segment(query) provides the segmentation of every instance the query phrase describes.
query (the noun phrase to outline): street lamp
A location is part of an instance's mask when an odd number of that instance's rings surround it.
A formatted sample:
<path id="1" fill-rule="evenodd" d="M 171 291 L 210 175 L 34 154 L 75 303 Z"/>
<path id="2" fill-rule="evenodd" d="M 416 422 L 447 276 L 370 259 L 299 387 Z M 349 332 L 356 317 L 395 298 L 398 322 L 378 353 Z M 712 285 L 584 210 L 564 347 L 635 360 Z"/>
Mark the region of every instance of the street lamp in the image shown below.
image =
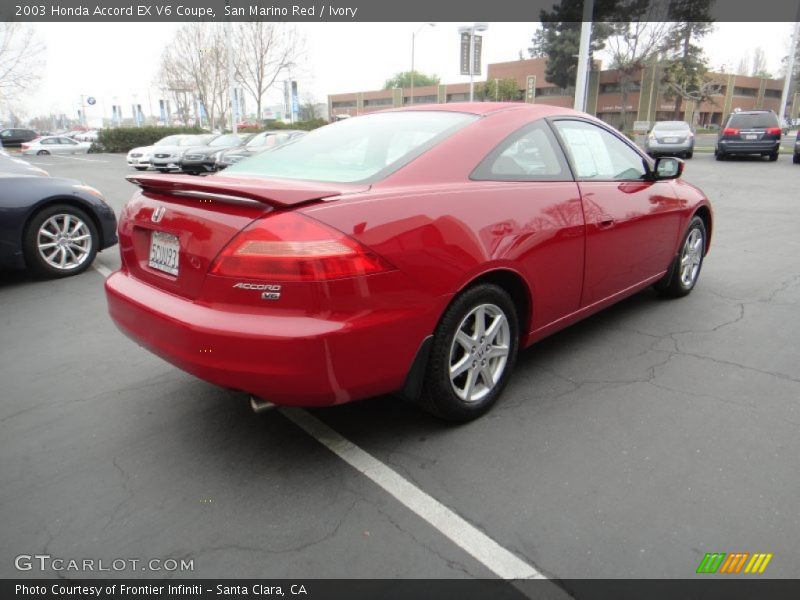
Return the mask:
<path id="1" fill-rule="evenodd" d="M 435 23 L 430 22 L 422 24 L 416 31 L 412 33 L 412 44 L 411 63 L 410 86 L 410 104 L 414 105 L 414 89 L 415 67 L 415 39 L 416 35 L 420 33 L 425 27 L 435 27 Z"/>
<path id="2" fill-rule="evenodd" d="M 466 26 L 460 27 L 458 31 L 462 35 L 466 33 L 470 33 L 469 62 L 470 86 L 470 102 L 474 102 L 474 73 L 475 69 L 474 60 L 474 53 L 475 33 L 488 30 L 488 23 L 475 23 L 471 26 Z"/>

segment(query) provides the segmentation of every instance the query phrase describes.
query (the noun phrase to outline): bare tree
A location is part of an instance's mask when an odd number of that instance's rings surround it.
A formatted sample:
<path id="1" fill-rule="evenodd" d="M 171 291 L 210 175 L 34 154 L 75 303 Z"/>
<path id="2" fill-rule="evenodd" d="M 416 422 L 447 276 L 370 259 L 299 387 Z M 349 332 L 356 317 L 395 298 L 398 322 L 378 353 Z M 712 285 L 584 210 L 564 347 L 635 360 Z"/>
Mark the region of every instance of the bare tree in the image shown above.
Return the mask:
<path id="1" fill-rule="evenodd" d="M 174 39 L 165 49 L 162 55 L 159 81 L 163 87 L 182 90 L 173 97 L 177 106 L 181 107 L 180 95 L 189 88 L 202 104 L 207 114 L 210 127 L 224 126 L 227 107 L 227 80 L 225 68 L 227 57 L 223 32 L 218 24 L 203 22 L 185 24 L 177 32 Z M 182 102 L 186 104 L 185 94 Z"/>
<path id="2" fill-rule="evenodd" d="M 749 56 L 746 52 L 740 59 L 738 66 L 735 73 L 738 75 L 746 75 L 749 71 Z"/>
<path id="3" fill-rule="evenodd" d="M 194 90 L 193 82 L 183 79 L 185 74 L 173 63 L 167 60 L 162 60 L 157 78 L 157 85 L 161 89 L 163 94 L 170 100 L 177 117 L 184 126 L 188 126 L 192 115 L 192 94 Z"/>
<path id="4" fill-rule="evenodd" d="M 42 54 L 45 46 L 39 41 L 31 27 L 18 22 L 0 22 L 0 97 L 10 98 L 35 83 L 39 78 L 42 65 Z"/>
<path id="5" fill-rule="evenodd" d="M 295 28 L 285 23 L 252 21 L 237 23 L 235 42 L 236 52 L 235 59 L 236 77 L 245 90 L 252 96 L 256 103 L 257 119 L 261 122 L 263 97 L 281 75 L 295 65 L 303 53 L 303 40 L 297 33 Z"/>
<path id="6" fill-rule="evenodd" d="M 766 55 L 762 47 L 756 47 L 753 52 L 753 57 L 750 75 L 754 77 L 771 77 L 771 74 L 766 70 L 767 62 Z"/>
<path id="7" fill-rule="evenodd" d="M 657 61 L 662 42 L 677 24 L 666 21 L 666 14 L 661 14 L 664 8 L 661 3 L 651 3 L 645 0 L 632 0 L 629 4 L 631 19 L 639 19 L 609 24 L 612 32 L 607 41 L 606 48 L 611 56 L 611 67 L 619 72 L 621 99 L 621 117 L 623 130 L 626 126 L 628 96 L 632 90 L 632 84 L 645 68 Z"/>

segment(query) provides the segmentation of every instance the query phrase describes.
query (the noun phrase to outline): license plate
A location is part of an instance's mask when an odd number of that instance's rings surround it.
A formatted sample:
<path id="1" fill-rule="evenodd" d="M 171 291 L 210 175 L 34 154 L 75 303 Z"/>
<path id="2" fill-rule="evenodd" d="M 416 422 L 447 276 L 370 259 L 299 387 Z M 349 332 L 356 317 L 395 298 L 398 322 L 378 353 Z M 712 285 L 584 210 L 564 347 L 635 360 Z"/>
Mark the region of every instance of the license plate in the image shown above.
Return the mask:
<path id="1" fill-rule="evenodd" d="M 148 265 L 152 268 L 177 276 L 179 272 L 179 239 L 177 236 L 154 230 L 151 234 L 151 241 Z"/>
<path id="2" fill-rule="evenodd" d="M 675 137 L 668 137 L 664 138 L 664 140 L 665 143 L 673 143 L 677 142 L 677 138 Z"/>
<path id="3" fill-rule="evenodd" d="M 754 134 L 749 134 L 751 135 L 746 135 L 745 134 L 744 139 L 749 140 L 755 140 L 759 137 L 758 136 Z"/>

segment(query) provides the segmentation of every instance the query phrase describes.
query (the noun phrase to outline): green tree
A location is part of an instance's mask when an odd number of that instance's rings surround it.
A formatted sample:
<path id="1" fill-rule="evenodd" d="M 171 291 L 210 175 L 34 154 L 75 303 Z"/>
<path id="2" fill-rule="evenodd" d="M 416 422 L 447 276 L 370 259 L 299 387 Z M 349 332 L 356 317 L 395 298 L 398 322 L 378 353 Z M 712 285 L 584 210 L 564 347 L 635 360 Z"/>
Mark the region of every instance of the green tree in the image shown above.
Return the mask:
<path id="1" fill-rule="evenodd" d="M 405 71 L 397 73 L 391 78 L 386 81 L 383 89 L 402 88 L 410 88 L 412 71 Z M 437 85 L 440 83 L 440 77 L 434 74 L 429 75 L 414 70 L 414 87 Z"/>
<path id="2" fill-rule="evenodd" d="M 566 1 L 554 6 L 551 11 L 542 10 L 539 17 L 543 27 L 534 33 L 529 53 L 532 58 L 546 58 L 545 77 L 548 82 L 563 88 L 574 87 L 577 71 L 582 11 L 582 3 Z M 602 50 L 612 29 L 607 21 L 615 21 L 618 13 L 619 0 L 596 0 L 593 13 L 592 38 L 590 54 Z M 594 61 L 590 61 L 590 65 L 594 68 Z"/>
<path id="3" fill-rule="evenodd" d="M 713 87 L 709 86 L 707 59 L 698 43 L 700 39 L 712 31 L 713 27 L 710 6 L 714 0 L 671 0 L 668 17 L 675 24 L 665 36 L 662 47 L 665 57 L 663 83 L 667 85 L 667 97 L 673 96 L 675 101 L 673 119 L 679 120 L 683 100 L 696 100 L 699 93 L 704 89 L 713 92 Z"/>
<path id="4" fill-rule="evenodd" d="M 476 86 L 476 97 L 485 101 L 516 101 L 522 99 L 523 91 L 519 89 L 518 85 L 515 79 L 511 78 L 505 79 L 493 79 Z"/>

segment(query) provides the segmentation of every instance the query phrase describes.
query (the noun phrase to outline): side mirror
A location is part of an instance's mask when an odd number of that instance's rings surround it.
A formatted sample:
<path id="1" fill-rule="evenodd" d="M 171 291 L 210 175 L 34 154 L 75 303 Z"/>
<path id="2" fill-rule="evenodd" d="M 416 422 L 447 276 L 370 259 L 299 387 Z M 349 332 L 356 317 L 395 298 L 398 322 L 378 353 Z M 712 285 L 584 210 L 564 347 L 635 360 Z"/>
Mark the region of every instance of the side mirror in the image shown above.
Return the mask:
<path id="1" fill-rule="evenodd" d="M 673 157 L 661 157 L 656 160 L 653 172 L 653 178 L 656 180 L 667 180 L 679 178 L 683 172 L 685 164 L 683 160 Z"/>

